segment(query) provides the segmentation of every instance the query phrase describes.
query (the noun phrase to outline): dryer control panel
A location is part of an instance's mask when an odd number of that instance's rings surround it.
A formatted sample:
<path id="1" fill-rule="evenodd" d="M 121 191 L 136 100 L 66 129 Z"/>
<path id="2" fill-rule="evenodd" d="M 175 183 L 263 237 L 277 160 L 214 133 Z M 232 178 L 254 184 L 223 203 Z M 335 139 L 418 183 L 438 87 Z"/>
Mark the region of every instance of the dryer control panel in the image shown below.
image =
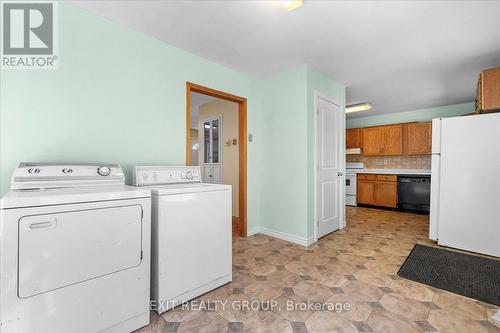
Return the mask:
<path id="1" fill-rule="evenodd" d="M 102 164 L 67 163 L 63 164 L 51 163 L 31 163 L 21 162 L 14 171 L 11 182 L 11 190 L 26 189 L 56 188 L 65 187 L 93 186 L 104 185 L 125 185 L 125 177 L 123 171 L 119 165 L 106 163 Z"/>
<path id="2" fill-rule="evenodd" d="M 201 182 L 201 174 L 199 166 L 137 166 L 134 168 L 133 183 L 134 186 L 145 186 L 169 184 L 190 183 L 197 183 Z"/>

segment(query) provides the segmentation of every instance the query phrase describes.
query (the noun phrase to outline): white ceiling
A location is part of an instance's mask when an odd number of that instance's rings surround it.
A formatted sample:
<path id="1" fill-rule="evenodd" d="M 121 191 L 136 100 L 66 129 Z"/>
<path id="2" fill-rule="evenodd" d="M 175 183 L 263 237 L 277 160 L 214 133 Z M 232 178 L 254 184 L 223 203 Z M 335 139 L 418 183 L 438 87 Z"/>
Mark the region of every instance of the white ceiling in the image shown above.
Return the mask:
<path id="1" fill-rule="evenodd" d="M 305 0 L 302 8 L 289 12 L 277 3 L 268 1 L 76 1 L 79 6 L 163 41 L 254 77 L 266 77 L 306 62 L 347 86 L 347 104 L 369 101 L 374 105 L 373 111 L 349 115 L 350 118 L 369 115 L 382 114 L 473 101 L 477 76 L 481 69 L 500 66 L 500 1 L 321 1 Z"/>

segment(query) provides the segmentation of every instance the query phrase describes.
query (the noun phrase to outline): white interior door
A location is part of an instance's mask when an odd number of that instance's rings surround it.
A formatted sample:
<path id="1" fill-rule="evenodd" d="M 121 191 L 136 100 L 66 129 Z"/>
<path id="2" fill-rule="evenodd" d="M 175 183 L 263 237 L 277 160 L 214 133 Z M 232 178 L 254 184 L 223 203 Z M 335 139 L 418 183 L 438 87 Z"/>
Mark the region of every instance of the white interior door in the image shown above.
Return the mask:
<path id="1" fill-rule="evenodd" d="M 343 187 L 344 183 L 343 170 L 343 165 L 341 155 L 343 150 L 342 140 L 343 114 L 342 109 L 339 105 L 318 96 L 316 98 L 316 229 L 316 237 L 319 238 L 340 228 L 342 220 L 344 206 L 343 203 Z"/>

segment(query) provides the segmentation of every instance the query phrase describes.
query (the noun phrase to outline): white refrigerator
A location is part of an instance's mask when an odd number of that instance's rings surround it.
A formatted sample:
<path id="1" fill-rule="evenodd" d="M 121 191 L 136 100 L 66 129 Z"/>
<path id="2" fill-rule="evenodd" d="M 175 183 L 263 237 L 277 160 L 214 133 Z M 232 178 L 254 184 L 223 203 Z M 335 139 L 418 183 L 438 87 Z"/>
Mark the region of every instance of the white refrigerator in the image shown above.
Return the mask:
<path id="1" fill-rule="evenodd" d="M 483 115 L 436 119 L 432 123 L 432 148 L 430 238 L 437 241 L 439 245 L 500 257 L 500 113 Z"/>

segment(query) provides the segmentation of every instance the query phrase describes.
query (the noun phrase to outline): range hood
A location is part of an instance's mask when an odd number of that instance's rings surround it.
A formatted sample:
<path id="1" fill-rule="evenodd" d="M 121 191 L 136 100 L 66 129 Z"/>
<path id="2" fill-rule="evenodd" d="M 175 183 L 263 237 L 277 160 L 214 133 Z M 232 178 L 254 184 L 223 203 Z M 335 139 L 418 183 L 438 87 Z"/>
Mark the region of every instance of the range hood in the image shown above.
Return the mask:
<path id="1" fill-rule="evenodd" d="M 346 149 L 346 155 L 358 155 L 362 154 L 362 149 L 360 148 L 348 148 L 350 149 Z"/>

